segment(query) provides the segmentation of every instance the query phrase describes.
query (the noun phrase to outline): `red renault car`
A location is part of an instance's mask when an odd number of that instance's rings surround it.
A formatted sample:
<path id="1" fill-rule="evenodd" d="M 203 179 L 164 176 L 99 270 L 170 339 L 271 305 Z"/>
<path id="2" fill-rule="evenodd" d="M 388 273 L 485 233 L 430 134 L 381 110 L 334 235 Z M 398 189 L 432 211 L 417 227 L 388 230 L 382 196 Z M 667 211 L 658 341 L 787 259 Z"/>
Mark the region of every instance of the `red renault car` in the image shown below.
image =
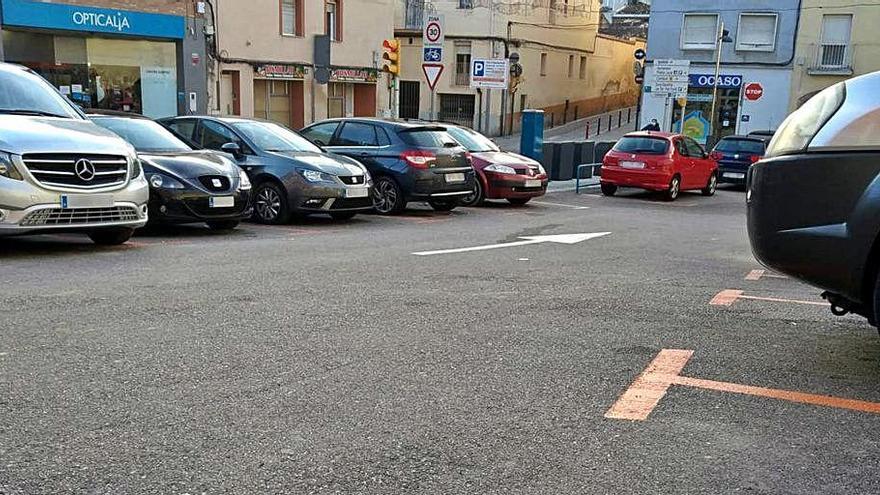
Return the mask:
<path id="1" fill-rule="evenodd" d="M 692 190 L 701 190 L 704 196 L 712 196 L 715 192 L 718 178 L 718 164 L 694 139 L 678 134 L 648 131 L 631 133 L 624 136 L 604 158 L 600 180 L 602 193 L 607 196 L 614 195 L 619 187 L 631 187 L 664 192 L 666 200 L 673 201 L 678 197 L 681 191 Z"/>
<path id="2" fill-rule="evenodd" d="M 474 189 L 472 194 L 461 198 L 460 203 L 465 206 L 476 206 L 481 204 L 487 199 L 505 199 L 513 205 L 524 205 L 533 198 L 544 195 L 548 184 L 548 176 L 540 163 L 522 155 L 501 151 L 499 147 L 487 137 L 469 128 L 453 125 L 443 124 L 449 134 L 469 151 L 476 174 Z"/>

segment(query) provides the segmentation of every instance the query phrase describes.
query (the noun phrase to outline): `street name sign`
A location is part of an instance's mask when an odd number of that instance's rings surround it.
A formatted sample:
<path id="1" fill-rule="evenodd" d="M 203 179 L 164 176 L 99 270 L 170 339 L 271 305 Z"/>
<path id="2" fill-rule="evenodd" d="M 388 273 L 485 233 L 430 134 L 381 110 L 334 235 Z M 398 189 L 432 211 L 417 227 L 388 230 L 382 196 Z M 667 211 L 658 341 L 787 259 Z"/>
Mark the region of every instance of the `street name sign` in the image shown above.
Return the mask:
<path id="1" fill-rule="evenodd" d="M 686 97 L 689 83 L 690 64 L 690 60 L 662 59 L 654 60 L 654 80 L 652 86 L 652 92 L 656 95 L 665 95 L 675 97 Z"/>

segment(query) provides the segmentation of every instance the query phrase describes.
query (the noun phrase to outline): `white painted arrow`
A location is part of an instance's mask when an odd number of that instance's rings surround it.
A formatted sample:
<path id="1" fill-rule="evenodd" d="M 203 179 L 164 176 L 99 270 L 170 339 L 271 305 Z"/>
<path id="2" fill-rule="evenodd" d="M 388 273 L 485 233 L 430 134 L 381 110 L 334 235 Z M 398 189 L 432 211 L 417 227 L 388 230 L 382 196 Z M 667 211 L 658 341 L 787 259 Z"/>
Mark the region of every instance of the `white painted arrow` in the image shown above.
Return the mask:
<path id="1" fill-rule="evenodd" d="M 425 256 L 469 252 L 505 248 L 549 242 L 572 245 L 591 239 L 608 235 L 612 232 L 600 232 L 596 233 L 586 233 L 534 236 L 520 237 L 521 241 L 479 246 L 441 250 L 417 252 L 411 254 L 419 256 Z"/>

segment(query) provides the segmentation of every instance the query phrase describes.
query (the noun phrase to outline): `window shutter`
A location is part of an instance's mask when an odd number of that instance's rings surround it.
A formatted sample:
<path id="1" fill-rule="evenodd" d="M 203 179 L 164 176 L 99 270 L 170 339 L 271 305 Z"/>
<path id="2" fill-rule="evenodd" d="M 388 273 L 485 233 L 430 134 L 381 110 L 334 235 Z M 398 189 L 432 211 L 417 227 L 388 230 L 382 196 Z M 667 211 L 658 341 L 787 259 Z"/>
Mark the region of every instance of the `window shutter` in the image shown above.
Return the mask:
<path id="1" fill-rule="evenodd" d="M 685 47 L 701 47 L 710 48 L 715 46 L 715 39 L 717 32 L 717 15 L 691 15 L 685 14 L 684 29 L 683 35 Z"/>
<path id="2" fill-rule="evenodd" d="M 847 45 L 850 40 L 850 36 L 852 19 L 852 15 L 824 15 L 823 22 L 822 43 L 828 45 Z"/>
<path id="3" fill-rule="evenodd" d="M 738 37 L 738 43 L 741 48 L 750 49 L 771 49 L 775 46 L 776 30 L 776 23 L 777 19 L 776 15 L 743 14 L 740 18 L 740 27 Z"/>

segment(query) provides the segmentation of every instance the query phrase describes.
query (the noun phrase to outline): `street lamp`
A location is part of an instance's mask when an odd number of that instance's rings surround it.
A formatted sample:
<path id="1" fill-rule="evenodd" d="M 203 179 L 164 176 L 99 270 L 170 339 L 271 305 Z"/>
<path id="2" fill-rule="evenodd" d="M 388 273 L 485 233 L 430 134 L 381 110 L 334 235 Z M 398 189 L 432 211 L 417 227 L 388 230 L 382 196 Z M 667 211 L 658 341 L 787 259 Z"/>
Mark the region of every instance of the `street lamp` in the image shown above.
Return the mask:
<path id="1" fill-rule="evenodd" d="M 720 74 L 720 69 L 723 43 L 729 43 L 734 41 L 729 35 L 729 31 L 724 28 L 724 22 L 721 21 L 718 32 L 716 36 L 716 62 L 715 75 L 713 87 L 713 93 L 710 118 L 710 137 L 714 135 L 715 129 L 715 116 L 717 100 L 717 96 Z"/>

